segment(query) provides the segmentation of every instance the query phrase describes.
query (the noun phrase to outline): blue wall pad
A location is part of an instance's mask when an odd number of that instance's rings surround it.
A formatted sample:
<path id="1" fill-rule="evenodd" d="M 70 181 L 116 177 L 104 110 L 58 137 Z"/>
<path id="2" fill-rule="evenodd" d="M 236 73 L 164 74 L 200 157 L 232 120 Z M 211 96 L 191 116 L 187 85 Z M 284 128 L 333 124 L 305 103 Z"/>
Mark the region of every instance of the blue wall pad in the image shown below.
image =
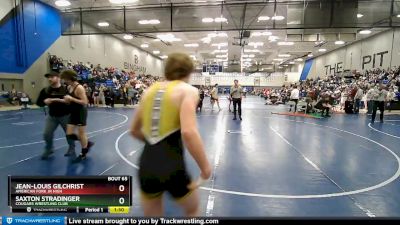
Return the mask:
<path id="1" fill-rule="evenodd" d="M 305 61 L 305 64 L 302 71 L 300 78 L 300 80 L 306 80 L 311 68 L 313 63 L 313 59 L 309 59 Z"/>
<path id="2" fill-rule="evenodd" d="M 24 0 L 21 4 L 12 10 L 0 23 L 0 47 L 2 50 L 0 54 L 0 72 L 9 73 L 24 73 L 61 35 L 61 17 L 58 11 L 54 8 L 38 1 L 30 0 Z"/>

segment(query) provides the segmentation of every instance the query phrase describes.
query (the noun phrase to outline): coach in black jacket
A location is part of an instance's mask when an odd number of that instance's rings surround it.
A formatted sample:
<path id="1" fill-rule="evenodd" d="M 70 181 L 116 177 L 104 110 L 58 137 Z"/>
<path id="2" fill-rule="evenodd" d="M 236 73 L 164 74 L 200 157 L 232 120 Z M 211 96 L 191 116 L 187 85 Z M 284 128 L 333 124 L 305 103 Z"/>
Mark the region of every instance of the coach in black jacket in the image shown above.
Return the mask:
<path id="1" fill-rule="evenodd" d="M 45 150 L 42 156 L 43 160 L 47 159 L 53 152 L 53 140 L 54 132 L 60 124 L 63 129 L 65 133 L 66 127 L 69 120 L 70 113 L 69 108 L 63 98 L 68 93 L 66 86 L 61 85 L 59 74 L 54 72 L 45 74 L 45 76 L 49 82 L 49 87 L 45 88 L 41 91 L 37 101 L 37 105 L 41 107 L 48 106 L 49 110 L 49 114 L 46 119 L 46 123 L 44 133 L 45 146 Z M 75 146 L 74 141 L 68 141 L 69 146 L 68 150 L 65 154 L 65 156 L 69 156 L 75 154 Z"/>

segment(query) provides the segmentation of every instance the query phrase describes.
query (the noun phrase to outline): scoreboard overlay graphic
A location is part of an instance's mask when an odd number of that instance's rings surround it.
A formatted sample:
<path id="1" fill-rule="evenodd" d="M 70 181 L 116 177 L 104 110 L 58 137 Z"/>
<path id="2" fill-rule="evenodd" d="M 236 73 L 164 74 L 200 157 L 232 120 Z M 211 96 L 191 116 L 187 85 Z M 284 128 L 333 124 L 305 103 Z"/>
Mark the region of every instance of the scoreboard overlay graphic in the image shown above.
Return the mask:
<path id="1" fill-rule="evenodd" d="M 78 213 L 82 212 L 89 213 L 125 213 L 129 212 L 129 208 L 132 204 L 131 176 L 117 176 L 96 176 L 74 177 L 37 177 L 15 176 L 9 176 L 8 183 L 9 187 L 8 204 L 12 213 L 25 213 L 29 212 L 36 213 L 40 212 L 53 213 Z"/>

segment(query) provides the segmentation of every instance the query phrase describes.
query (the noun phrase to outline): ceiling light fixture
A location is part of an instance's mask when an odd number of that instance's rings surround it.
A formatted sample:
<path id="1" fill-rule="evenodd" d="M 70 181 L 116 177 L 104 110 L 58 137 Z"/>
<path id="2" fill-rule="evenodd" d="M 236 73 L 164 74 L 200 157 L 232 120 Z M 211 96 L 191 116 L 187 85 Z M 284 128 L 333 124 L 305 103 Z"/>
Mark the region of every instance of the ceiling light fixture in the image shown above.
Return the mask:
<path id="1" fill-rule="evenodd" d="M 273 61 L 281 61 L 285 60 L 280 58 L 277 58 L 273 59 Z"/>
<path id="2" fill-rule="evenodd" d="M 210 33 L 206 36 L 208 36 L 208 38 L 223 37 L 227 37 L 228 36 L 227 33 L 223 32 L 218 32 L 220 33 L 213 32 L 215 33 Z"/>
<path id="3" fill-rule="evenodd" d="M 168 57 L 167 55 L 162 55 L 164 56 L 160 56 L 160 58 L 165 59 L 169 58 Z"/>
<path id="4" fill-rule="evenodd" d="M 357 14 L 357 18 L 361 18 L 365 15 L 359 13 Z"/>
<path id="5" fill-rule="evenodd" d="M 161 53 L 160 52 L 159 50 L 155 50 L 154 49 L 153 54 L 157 55 Z"/>
<path id="6" fill-rule="evenodd" d="M 228 43 L 224 42 L 222 43 L 215 43 L 210 46 L 219 47 L 223 47 L 228 46 Z"/>
<path id="7" fill-rule="evenodd" d="M 200 40 L 204 43 L 208 43 L 207 44 L 211 42 L 211 38 L 207 37 L 203 38 Z"/>
<path id="8" fill-rule="evenodd" d="M 147 24 L 153 25 L 160 24 L 160 21 L 157 19 L 153 19 L 149 20 L 139 20 L 138 23 L 142 25 L 149 25 Z"/>
<path id="9" fill-rule="evenodd" d="M 345 44 L 345 42 L 341 40 L 337 40 L 339 41 L 335 41 L 335 45 L 341 45 Z"/>
<path id="10" fill-rule="evenodd" d="M 269 42 L 276 42 L 279 38 L 280 37 L 274 36 L 269 36 L 268 38 Z"/>
<path id="11" fill-rule="evenodd" d="M 270 20 L 270 17 L 268 16 L 262 16 L 258 17 L 258 22 L 261 21 L 266 21 Z"/>
<path id="12" fill-rule="evenodd" d="M 281 57 L 286 58 L 292 56 L 289 54 L 279 54 L 278 57 Z"/>
<path id="13" fill-rule="evenodd" d="M 264 31 L 266 32 L 255 32 L 250 35 L 256 37 L 263 36 L 268 36 L 272 35 L 272 33 L 268 31 Z"/>
<path id="14" fill-rule="evenodd" d="M 67 0 L 57 0 L 56 2 L 55 0 L 55 5 L 61 7 L 66 7 L 72 5 L 70 4 L 72 3 Z"/>
<path id="15" fill-rule="evenodd" d="M 218 23 L 227 22 L 227 19 L 221 16 L 222 17 L 218 17 L 214 19 L 214 22 Z"/>
<path id="16" fill-rule="evenodd" d="M 143 44 L 139 47 L 144 48 L 148 48 L 150 46 L 147 44 Z"/>
<path id="17" fill-rule="evenodd" d="M 313 54 L 309 54 L 306 56 L 310 57 L 313 57 Z"/>
<path id="18" fill-rule="evenodd" d="M 185 47 L 199 47 L 199 44 L 195 43 L 192 43 L 188 44 L 184 44 Z"/>
<path id="19" fill-rule="evenodd" d="M 372 33 L 372 31 L 368 29 L 363 30 L 359 31 L 360 34 L 368 34 Z"/>
<path id="20" fill-rule="evenodd" d="M 294 45 L 294 42 L 288 42 L 284 41 L 286 42 L 278 42 L 278 45 L 283 46 L 289 46 Z"/>
<path id="21" fill-rule="evenodd" d="M 125 34 L 123 37 L 124 39 L 129 40 L 133 39 L 133 36 L 130 34 Z"/>
<path id="22" fill-rule="evenodd" d="M 398 13 L 397 18 L 400 18 L 400 14 L 399 15 Z"/>
<path id="23" fill-rule="evenodd" d="M 182 40 L 180 38 L 176 38 L 173 34 L 160 34 L 156 36 L 158 37 L 157 38 L 163 41 L 168 42 L 177 42 Z"/>
<path id="24" fill-rule="evenodd" d="M 217 49 L 219 50 L 215 50 L 211 53 L 213 54 L 220 53 L 226 53 L 229 51 L 226 49 Z"/>
<path id="25" fill-rule="evenodd" d="M 247 53 L 259 53 L 260 51 L 256 49 L 244 49 L 244 52 Z"/>
<path id="26" fill-rule="evenodd" d="M 110 3 L 115 4 L 123 4 L 134 3 L 138 1 L 139 0 L 109 0 Z"/>
<path id="27" fill-rule="evenodd" d="M 202 21 L 204 23 L 210 23 L 214 22 L 214 19 L 212 18 L 203 18 Z"/>
<path id="28" fill-rule="evenodd" d="M 270 19 L 279 21 L 281 20 L 284 20 L 286 18 L 283 16 L 274 16 Z"/>
<path id="29" fill-rule="evenodd" d="M 302 62 L 304 60 L 302 58 L 299 58 L 295 59 L 295 61 Z"/>
<path id="30" fill-rule="evenodd" d="M 317 51 L 321 52 L 326 52 L 327 50 L 323 48 L 322 48 Z"/>
<path id="31" fill-rule="evenodd" d="M 262 46 L 265 44 L 262 42 L 252 42 L 248 43 L 249 46 L 253 46 L 255 48 L 259 47 L 257 46 Z"/>
<path id="32" fill-rule="evenodd" d="M 157 19 L 151 19 L 153 20 L 149 20 L 149 24 L 153 24 L 154 26 L 154 24 L 158 24 L 161 22 Z"/>
<path id="33" fill-rule="evenodd" d="M 229 56 L 226 54 L 224 55 L 217 55 L 214 57 L 219 58 L 225 58 Z"/>
<path id="34" fill-rule="evenodd" d="M 108 27 L 109 25 L 109 23 L 104 21 L 105 22 L 99 22 L 97 25 L 100 27 Z"/>

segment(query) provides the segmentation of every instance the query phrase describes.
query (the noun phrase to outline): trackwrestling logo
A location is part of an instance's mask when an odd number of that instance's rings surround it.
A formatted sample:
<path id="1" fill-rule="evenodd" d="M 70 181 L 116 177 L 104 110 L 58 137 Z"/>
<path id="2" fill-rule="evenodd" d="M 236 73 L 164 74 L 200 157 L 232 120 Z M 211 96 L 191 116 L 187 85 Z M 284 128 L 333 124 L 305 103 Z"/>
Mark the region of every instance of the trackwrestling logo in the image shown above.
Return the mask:
<path id="1" fill-rule="evenodd" d="M 4 224 L 13 225 L 59 225 L 64 225 L 65 218 L 63 217 L 2 217 L 2 222 L 3 220 Z"/>

